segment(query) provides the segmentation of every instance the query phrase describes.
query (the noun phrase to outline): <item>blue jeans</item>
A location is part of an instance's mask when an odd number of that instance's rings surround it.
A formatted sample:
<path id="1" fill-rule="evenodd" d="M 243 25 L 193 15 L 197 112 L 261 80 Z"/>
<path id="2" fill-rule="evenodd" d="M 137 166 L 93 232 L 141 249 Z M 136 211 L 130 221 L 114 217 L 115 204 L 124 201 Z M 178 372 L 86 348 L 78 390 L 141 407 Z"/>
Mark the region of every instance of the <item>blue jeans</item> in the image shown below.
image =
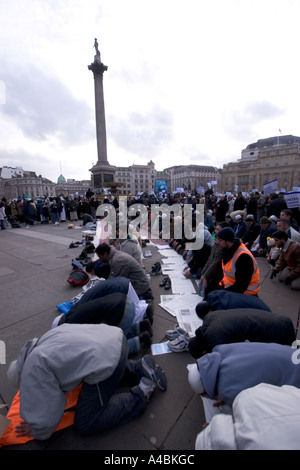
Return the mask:
<path id="1" fill-rule="evenodd" d="M 128 355 L 133 354 L 140 351 L 139 330 L 138 325 L 134 322 L 135 314 L 135 305 L 132 303 L 130 303 L 128 309 L 127 316 L 119 326 L 122 330 L 124 334 L 128 341 L 129 350 Z"/>
<path id="2" fill-rule="evenodd" d="M 146 397 L 138 385 L 141 377 L 145 375 L 143 371 L 141 360 L 136 361 L 128 360 L 128 344 L 124 337 L 119 363 L 113 374 L 107 379 L 97 384 L 88 384 L 84 382 L 79 397 L 75 413 L 74 426 L 78 433 L 85 435 L 92 435 L 129 422 L 140 414 L 146 406 L 147 402 Z M 133 386 L 128 392 L 117 394 L 113 394 L 119 385 Z"/>
<path id="3" fill-rule="evenodd" d="M 52 221 L 53 223 L 58 222 L 59 214 L 57 212 L 53 212 L 55 213 L 52 213 Z"/>

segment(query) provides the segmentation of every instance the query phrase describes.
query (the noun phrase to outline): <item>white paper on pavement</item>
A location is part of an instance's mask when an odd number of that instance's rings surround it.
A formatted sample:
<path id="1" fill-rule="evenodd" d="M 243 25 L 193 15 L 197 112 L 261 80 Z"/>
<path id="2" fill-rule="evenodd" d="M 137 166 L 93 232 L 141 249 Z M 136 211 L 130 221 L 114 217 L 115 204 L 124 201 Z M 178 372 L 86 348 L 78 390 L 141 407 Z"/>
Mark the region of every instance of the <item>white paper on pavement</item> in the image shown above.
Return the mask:
<path id="1" fill-rule="evenodd" d="M 195 336 L 195 330 L 201 326 L 202 326 L 203 322 L 203 320 L 198 317 L 195 311 L 195 307 L 189 307 L 187 308 L 182 308 L 177 310 L 176 312 L 176 316 L 179 327 L 183 328 L 184 330 L 188 332 L 191 337 Z"/>
<path id="2" fill-rule="evenodd" d="M 184 279 L 184 280 L 177 278 L 171 278 L 172 293 L 175 294 L 175 293 L 180 294 L 192 293 L 196 293 L 195 289 L 193 285 L 192 280 L 188 279 Z"/>

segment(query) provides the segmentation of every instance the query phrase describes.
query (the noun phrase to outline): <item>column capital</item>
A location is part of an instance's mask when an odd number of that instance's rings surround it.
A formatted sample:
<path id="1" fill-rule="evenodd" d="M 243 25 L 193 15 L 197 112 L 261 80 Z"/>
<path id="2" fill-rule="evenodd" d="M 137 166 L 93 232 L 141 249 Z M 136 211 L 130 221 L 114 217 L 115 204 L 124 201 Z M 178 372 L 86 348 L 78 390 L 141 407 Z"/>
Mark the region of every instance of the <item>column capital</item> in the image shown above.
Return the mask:
<path id="1" fill-rule="evenodd" d="M 88 66 L 88 69 L 92 71 L 94 75 L 94 77 L 96 76 L 103 75 L 104 72 L 107 71 L 108 67 L 106 66 L 101 62 L 95 58 L 95 61 Z"/>

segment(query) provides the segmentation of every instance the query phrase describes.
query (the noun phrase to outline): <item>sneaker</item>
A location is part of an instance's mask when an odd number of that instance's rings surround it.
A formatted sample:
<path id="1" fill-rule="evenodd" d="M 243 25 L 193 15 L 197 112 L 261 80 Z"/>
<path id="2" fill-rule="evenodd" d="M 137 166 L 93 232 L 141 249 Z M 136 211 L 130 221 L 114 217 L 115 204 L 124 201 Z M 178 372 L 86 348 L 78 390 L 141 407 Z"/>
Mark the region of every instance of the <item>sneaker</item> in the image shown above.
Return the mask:
<path id="1" fill-rule="evenodd" d="M 140 389 L 142 390 L 148 401 L 150 397 L 155 389 L 156 386 L 153 381 L 145 377 L 142 377 L 139 384 Z"/>
<path id="2" fill-rule="evenodd" d="M 161 390 L 165 391 L 167 388 L 167 379 L 164 370 L 158 365 L 156 363 L 153 357 L 149 355 L 145 355 L 142 359 L 142 365 L 144 370 L 146 374 Z"/>
<path id="3" fill-rule="evenodd" d="M 190 338 L 188 333 L 184 333 L 186 334 L 181 334 L 175 339 L 167 343 L 168 348 L 173 352 L 180 352 L 189 351 L 189 342 Z"/>
<path id="4" fill-rule="evenodd" d="M 176 325 L 173 330 L 168 330 L 165 332 L 165 336 L 167 339 L 172 341 L 173 340 L 177 338 L 182 334 L 187 334 L 187 332 L 182 328 L 178 326 L 180 325 Z"/>

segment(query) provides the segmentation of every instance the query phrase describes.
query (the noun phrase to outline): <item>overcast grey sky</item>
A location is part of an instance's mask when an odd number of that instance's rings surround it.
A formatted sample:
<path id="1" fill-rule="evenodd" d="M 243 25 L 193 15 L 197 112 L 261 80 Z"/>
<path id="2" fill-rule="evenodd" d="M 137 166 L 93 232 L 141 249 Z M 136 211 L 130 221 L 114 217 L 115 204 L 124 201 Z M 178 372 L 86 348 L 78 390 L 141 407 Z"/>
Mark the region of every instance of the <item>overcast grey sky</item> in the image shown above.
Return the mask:
<path id="1" fill-rule="evenodd" d="M 97 160 L 93 74 L 86 67 L 94 60 L 94 37 L 98 38 L 102 62 L 109 67 L 104 76 L 104 93 L 106 117 L 108 160 L 113 165 L 145 164 L 152 158 L 158 170 L 181 164 L 196 164 L 211 165 L 221 168 L 223 164 L 240 159 L 242 149 L 261 138 L 290 134 L 299 135 L 298 25 L 300 14 L 300 2 L 295 0 L 97 0 L 0 0 L 0 165 L 19 166 L 56 181 L 61 172 L 67 178 L 86 179 L 90 177 L 89 169 Z"/>

